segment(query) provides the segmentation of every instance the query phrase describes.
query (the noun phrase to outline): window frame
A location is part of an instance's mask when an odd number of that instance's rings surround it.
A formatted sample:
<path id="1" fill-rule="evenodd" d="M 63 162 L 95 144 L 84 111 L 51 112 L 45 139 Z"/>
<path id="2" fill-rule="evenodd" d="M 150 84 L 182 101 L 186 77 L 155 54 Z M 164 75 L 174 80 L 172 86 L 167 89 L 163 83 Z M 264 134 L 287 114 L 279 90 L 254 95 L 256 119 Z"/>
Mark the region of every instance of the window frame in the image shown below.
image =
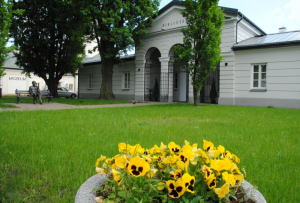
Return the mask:
<path id="1" fill-rule="evenodd" d="M 93 76 L 94 75 L 90 74 L 88 76 L 88 89 L 93 89 Z"/>
<path id="2" fill-rule="evenodd" d="M 251 76 L 250 91 L 257 92 L 262 91 L 267 91 L 267 75 L 268 71 L 267 70 L 268 68 L 267 63 L 254 63 L 256 64 L 251 64 Z M 255 73 L 258 74 L 258 78 L 256 79 L 255 80 L 254 75 Z M 256 81 L 258 82 L 257 87 L 254 86 L 254 82 Z M 258 72 L 255 72 L 255 67 L 256 66 L 258 66 Z M 262 71 L 262 66 L 265 66 L 265 72 Z M 262 74 L 265 74 L 265 78 L 263 80 L 262 78 Z M 262 86 L 262 82 L 265 81 L 265 87 Z"/>
<path id="3" fill-rule="evenodd" d="M 125 71 L 127 72 L 123 72 L 122 77 L 122 90 L 130 90 L 130 74 L 131 76 L 130 71 Z M 125 83 L 126 81 L 127 79 L 127 83 Z"/>

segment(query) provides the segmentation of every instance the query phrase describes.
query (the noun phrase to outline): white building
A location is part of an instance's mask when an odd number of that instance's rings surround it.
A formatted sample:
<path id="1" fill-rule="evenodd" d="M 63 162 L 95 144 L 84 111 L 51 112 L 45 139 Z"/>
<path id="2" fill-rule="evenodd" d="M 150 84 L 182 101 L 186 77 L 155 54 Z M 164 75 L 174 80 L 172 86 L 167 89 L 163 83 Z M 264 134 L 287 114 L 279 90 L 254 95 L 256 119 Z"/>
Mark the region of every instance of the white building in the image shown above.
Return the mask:
<path id="1" fill-rule="evenodd" d="M 212 83 L 214 81 L 217 91 L 217 103 L 224 105 L 274 106 L 275 107 L 300 108 L 300 31 L 288 32 L 283 32 L 268 35 L 249 19 L 236 9 L 228 8 L 223 8 L 225 15 L 225 20 L 222 35 L 222 42 L 221 46 L 223 59 L 219 64 L 214 73 L 210 73 L 205 82 L 199 98 L 200 102 L 211 103 L 210 94 Z M 132 55 L 124 57 L 121 66 L 115 65 L 113 77 L 113 92 L 117 99 L 124 99 L 140 101 L 146 101 L 153 100 L 153 90 L 156 78 L 159 84 L 160 94 L 159 101 L 168 101 L 193 102 L 192 86 L 190 76 L 179 67 L 173 65 L 173 46 L 183 44 L 183 35 L 179 30 L 187 25 L 179 11 L 185 7 L 178 1 L 173 1 L 160 10 L 143 42 L 143 46 Z M 79 72 L 79 98 L 98 98 L 100 94 L 101 79 L 101 58 L 94 58 L 86 59 L 83 63 L 83 67 Z"/>
<path id="2" fill-rule="evenodd" d="M 47 86 L 44 80 L 41 78 L 32 74 L 29 77 L 22 73 L 23 69 L 19 67 L 15 64 L 16 60 L 16 59 L 11 52 L 8 57 L 7 57 L 3 67 L 5 70 L 6 75 L 0 78 L 0 88 L 2 88 L 2 94 L 3 96 L 8 95 L 14 95 L 16 89 L 21 90 L 29 90 L 29 87 L 32 86 L 32 81 L 36 81 L 39 86 L 41 90 L 47 89 Z M 70 74 L 65 74 L 59 82 L 59 85 L 65 87 L 70 90 L 73 91 L 78 91 L 78 76 L 75 76 L 75 77 Z"/>

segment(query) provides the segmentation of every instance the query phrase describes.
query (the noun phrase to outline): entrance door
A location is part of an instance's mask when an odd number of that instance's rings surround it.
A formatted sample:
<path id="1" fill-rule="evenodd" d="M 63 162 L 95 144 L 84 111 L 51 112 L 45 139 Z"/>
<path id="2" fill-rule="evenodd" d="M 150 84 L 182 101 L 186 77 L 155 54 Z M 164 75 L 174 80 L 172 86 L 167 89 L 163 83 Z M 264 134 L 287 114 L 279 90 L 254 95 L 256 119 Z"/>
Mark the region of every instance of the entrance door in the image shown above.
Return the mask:
<path id="1" fill-rule="evenodd" d="M 219 92 L 219 87 L 220 69 L 220 64 L 219 62 L 214 72 L 210 72 L 208 75 L 208 77 L 204 80 L 202 90 L 201 88 L 200 95 L 200 102 L 203 103 L 213 103 L 218 104 Z"/>

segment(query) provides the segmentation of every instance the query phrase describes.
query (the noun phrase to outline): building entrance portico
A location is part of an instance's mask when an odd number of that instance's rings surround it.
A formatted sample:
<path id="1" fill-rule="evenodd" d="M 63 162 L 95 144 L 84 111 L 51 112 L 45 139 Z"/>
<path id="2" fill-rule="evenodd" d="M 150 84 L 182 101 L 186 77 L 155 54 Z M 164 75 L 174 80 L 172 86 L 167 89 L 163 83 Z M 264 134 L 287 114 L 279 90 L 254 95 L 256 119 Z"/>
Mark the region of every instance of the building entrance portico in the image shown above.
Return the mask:
<path id="1" fill-rule="evenodd" d="M 184 68 L 178 65 L 174 64 L 174 47 L 177 46 L 181 46 L 179 45 L 175 45 L 170 49 L 169 56 L 169 82 L 171 83 L 170 87 L 170 91 L 173 99 L 171 100 L 174 102 L 188 102 L 189 82 L 189 74 L 187 74 Z"/>

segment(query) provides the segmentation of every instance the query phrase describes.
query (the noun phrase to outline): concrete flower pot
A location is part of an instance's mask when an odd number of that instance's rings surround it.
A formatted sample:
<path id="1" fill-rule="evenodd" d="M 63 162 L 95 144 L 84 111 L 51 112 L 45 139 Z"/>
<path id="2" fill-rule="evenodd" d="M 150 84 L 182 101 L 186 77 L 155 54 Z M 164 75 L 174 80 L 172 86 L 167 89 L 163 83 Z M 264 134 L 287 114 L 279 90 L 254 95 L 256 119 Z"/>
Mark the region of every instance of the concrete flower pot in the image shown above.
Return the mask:
<path id="1" fill-rule="evenodd" d="M 95 199 L 94 198 L 96 194 L 97 193 L 91 191 L 98 186 L 99 187 L 106 181 L 102 178 L 108 177 L 106 176 L 102 176 L 102 177 L 98 174 L 96 174 L 84 182 L 77 192 L 75 199 L 75 203 L 96 203 Z M 267 202 L 261 193 L 252 186 L 249 182 L 245 181 L 244 180 L 244 184 L 242 186 L 243 191 L 246 193 L 246 197 L 255 199 L 257 203 L 267 203 Z"/>

